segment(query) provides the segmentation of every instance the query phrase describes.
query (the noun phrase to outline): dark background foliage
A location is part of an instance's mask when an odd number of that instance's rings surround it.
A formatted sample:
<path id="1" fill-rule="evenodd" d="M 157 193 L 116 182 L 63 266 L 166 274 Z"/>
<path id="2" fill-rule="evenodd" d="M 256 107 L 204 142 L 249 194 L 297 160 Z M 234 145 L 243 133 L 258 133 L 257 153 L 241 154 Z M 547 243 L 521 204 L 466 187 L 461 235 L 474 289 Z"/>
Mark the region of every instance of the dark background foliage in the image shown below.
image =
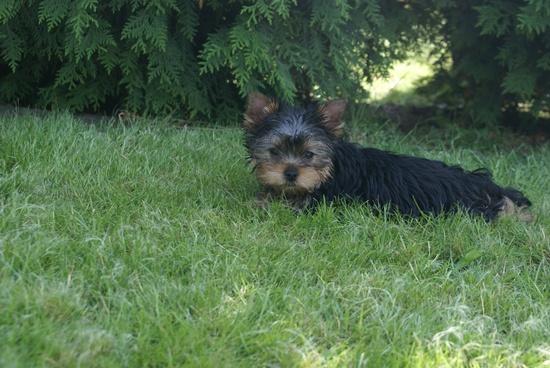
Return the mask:
<path id="1" fill-rule="evenodd" d="M 472 0 L 457 0 L 455 1 L 432 1 L 434 11 L 441 15 L 444 22 L 436 33 L 440 36 L 439 47 L 447 51 L 442 56 L 439 70 L 434 81 L 427 87 L 437 94 L 437 100 L 448 102 L 451 106 L 462 107 L 465 114 L 475 123 L 479 124 L 500 122 L 504 119 L 517 119 L 526 123 L 530 120 L 542 116 L 548 117 L 550 110 L 550 0 L 529 0 L 525 1 L 507 0 L 480 1 Z"/>
<path id="2" fill-rule="evenodd" d="M 439 72 L 428 87 L 440 100 L 457 107 L 475 122 L 482 124 L 499 121 L 503 111 L 529 113 L 532 117 L 547 114 L 549 109 L 550 33 L 550 0 L 511 1 L 398 0 L 388 1 L 315 0 L 307 1 L 275 0 L 246 1 L 188 0 L 117 0 L 100 2 L 96 0 L 5 0 L 0 2 L 0 98 L 3 103 L 109 113 L 122 109 L 142 114 L 174 114 L 181 117 L 229 121 L 237 118 L 242 110 L 243 98 L 249 91 L 258 90 L 274 94 L 288 101 L 337 96 L 363 102 L 367 92 L 361 86 L 361 82 L 384 74 L 392 63 L 426 42 L 434 44 L 441 55 Z"/>

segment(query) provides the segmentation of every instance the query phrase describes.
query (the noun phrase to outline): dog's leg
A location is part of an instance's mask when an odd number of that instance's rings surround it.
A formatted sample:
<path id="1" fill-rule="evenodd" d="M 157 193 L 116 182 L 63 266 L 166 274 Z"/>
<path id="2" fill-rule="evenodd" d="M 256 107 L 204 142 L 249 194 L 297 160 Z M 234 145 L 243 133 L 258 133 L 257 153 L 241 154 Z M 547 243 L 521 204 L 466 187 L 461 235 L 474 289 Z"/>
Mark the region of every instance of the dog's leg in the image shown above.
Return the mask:
<path id="1" fill-rule="evenodd" d="M 263 188 L 265 189 L 263 189 L 257 193 L 255 200 L 255 204 L 259 207 L 263 209 L 266 209 L 273 198 L 273 194 L 270 190 Z"/>
<path id="2" fill-rule="evenodd" d="M 306 196 L 293 197 L 289 198 L 285 198 L 286 205 L 291 209 L 297 214 L 301 213 L 307 210 L 313 210 L 313 205 L 312 207 L 313 202 L 310 196 L 306 194 Z"/>

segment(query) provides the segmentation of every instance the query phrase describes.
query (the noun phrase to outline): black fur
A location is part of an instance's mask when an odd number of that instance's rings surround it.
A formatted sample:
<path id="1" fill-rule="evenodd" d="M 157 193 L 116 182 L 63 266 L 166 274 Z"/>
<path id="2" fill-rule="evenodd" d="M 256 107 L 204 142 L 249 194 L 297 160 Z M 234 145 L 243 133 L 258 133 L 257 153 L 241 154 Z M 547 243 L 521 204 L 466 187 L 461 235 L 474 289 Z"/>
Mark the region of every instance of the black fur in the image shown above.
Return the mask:
<path id="1" fill-rule="evenodd" d="M 317 201 L 323 198 L 329 201 L 342 197 L 361 200 L 379 206 L 389 205 L 393 209 L 405 215 L 416 217 L 424 213 L 437 214 L 454 211 L 459 207 L 473 214 L 480 214 L 487 220 L 495 220 L 504 204 L 504 197 L 508 197 L 518 206 L 528 206 L 532 203 L 520 192 L 512 188 L 503 188 L 494 183 L 489 172 L 480 168 L 470 173 L 457 166 L 449 166 L 439 161 L 395 154 L 371 148 L 362 148 L 354 144 L 339 140 L 333 143 L 333 174 L 331 180 L 324 183 L 311 195 Z"/>
<path id="2" fill-rule="evenodd" d="M 407 216 L 419 217 L 422 213 L 434 214 L 449 213 L 461 208 L 469 213 L 482 216 L 489 221 L 495 219 L 511 200 L 517 207 L 528 207 L 532 204 L 518 189 L 504 188 L 494 183 L 489 172 L 483 169 L 466 171 L 457 166 L 449 166 L 442 162 L 392 153 L 370 148 L 363 148 L 342 139 L 340 119 L 346 104 L 341 101 L 328 102 L 324 105 L 305 108 L 282 106 L 260 94 L 252 94 L 249 98 L 249 104 L 245 117 L 246 146 L 260 182 L 264 185 L 264 191 L 291 199 L 299 207 L 311 206 L 322 200 L 354 199 L 379 207 L 388 206 L 392 210 Z M 287 182 L 284 175 L 286 168 L 299 171 L 305 181 Z M 321 174 L 318 182 L 311 186 L 312 170 Z"/>

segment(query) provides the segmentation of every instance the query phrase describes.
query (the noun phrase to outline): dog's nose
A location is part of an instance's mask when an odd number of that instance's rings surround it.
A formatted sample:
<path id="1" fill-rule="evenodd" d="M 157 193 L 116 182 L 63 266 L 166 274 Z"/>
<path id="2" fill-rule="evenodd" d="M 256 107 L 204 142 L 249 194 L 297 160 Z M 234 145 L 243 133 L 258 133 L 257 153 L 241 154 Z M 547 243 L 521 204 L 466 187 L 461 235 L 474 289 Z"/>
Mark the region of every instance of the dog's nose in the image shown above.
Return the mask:
<path id="1" fill-rule="evenodd" d="M 298 170 L 294 167 L 289 167 L 284 171 L 284 175 L 287 181 L 292 182 L 294 182 L 296 179 L 298 175 Z"/>

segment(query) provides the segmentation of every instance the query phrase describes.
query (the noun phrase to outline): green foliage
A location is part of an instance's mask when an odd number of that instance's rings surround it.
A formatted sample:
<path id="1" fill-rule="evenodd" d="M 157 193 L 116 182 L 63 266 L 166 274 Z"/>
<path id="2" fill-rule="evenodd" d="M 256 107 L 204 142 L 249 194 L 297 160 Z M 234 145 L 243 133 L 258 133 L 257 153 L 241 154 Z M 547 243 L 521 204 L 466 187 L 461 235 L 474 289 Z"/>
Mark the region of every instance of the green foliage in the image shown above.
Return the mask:
<path id="1" fill-rule="evenodd" d="M 61 1 L 43 0 L 29 2 L 27 7 L 19 7 L 18 2 L 4 2 L 0 7 L 0 40 L 2 47 L 2 61 L 9 69 L 0 64 L 0 98 L 5 101 L 49 107 L 70 108 L 79 111 L 110 111 L 119 108 L 140 112 L 166 113 L 177 112 L 193 115 L 211 110 L 203 83 L 199 77 L 197 60 L 192 40 L 193 30 L 181 24 L 181 20 L 192 27 L 198 27 L 199 12 L 195 3 L 184 1 L 122 1 L 100 2 L 96 0 Z M 180 12 L 186 14 L 179 19 Z"/>
<path id="2" fill-rule="evenodd" d="M 362 1 L 344 0 L 260 0 L 256 2 L 208 0 L 116 0 L 105 2 L 94 0 L 30 0 L 26 2 L 6 0 L 0 3 L 0 100 L 4 102 L 87 111 L 111 112 L 122 109 L 138 113 L 169 114 L 201 119 L 234 120 L 241 114 L 244 95 L 253 90 L 261 90 L 289 101 L 342 96 L 355 100 L 363 100 L 367 94 L 361 83 L 386 74 L 391 63 L 402 58 L 408 50 L 426 40 L 447 51 L 438 64 L 440 68 L 436 80 L 447 85 L 436 84 L 438 100 L 446 96 L 476 121 L 485 123 L 497 121 L 504 110 L 529 111 L 536 116 L 550 111 L 550 0 L 531 0 L 523 2 L 508 0 L 420 0 L 415 2 L 371 0 Z M 450 54 L 452 63 L 444 62 Z"/>
<path id="3" fill-rule="evenodd" d="M 241 111 L 243 98 L 249 91 L 258 89 L 275 94 L 288 101 L 340 95 L 360 99 L 365 93 L 360 85 L 361 81 L 383 73 L 392 61 L 402 56 L 407 46 L 417 43 L 415 33 L 410 31 L 411 10 L 398 1 L 386 2 L 379 0 L 360 2 L 345 0 L 323 0 L 300 2 L 292 0 L 231 1 L 152 0 L 121 0 L 102 2 L 95 0 L 34 0 L 21 7 L 21 1 L 3 1 L 0 5 L 0 98 L 11 103 L 67 108 L 79 111 L 112 111 L 116 109 L 125 109 L 140 113 L 175 113 L 187 117 L 214 118 L 235 118 Z"/>
<path id="4" fill-rule="evenodd" d="M 449 96 L 458 100 L 468 114 L 478 123 L 493 123 L 499 121 L 504 111 L 530 111 L 534 118 L 550 111 L 550 0 L 511 1 L 507 0 L 476 1 L 471 0 L 433 0 L 433 7 L 445 19 L 445 23 L 441 24 L 442 46 L 448 49 L 452 62 L 450 70 L 440 69 L 439 80 L 451 85 Z M 441 85 L 436 84 L 437 88 L 441 90 Z"/>

